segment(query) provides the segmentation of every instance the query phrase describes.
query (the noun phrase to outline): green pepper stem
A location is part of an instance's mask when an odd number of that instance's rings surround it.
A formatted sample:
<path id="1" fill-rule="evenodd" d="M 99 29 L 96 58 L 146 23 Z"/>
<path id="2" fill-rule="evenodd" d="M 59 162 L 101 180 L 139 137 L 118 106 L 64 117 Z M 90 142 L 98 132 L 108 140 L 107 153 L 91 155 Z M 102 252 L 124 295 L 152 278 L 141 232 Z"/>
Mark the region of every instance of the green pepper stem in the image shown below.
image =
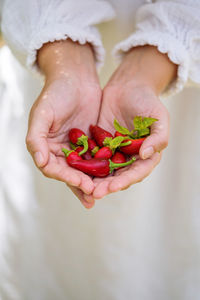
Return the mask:
<path id="1" fill-rule="evenodd" d="M 131 144 L 131 141 L 127 141 L 129 142 L 121 143 L 120 147 L 122 147 L 127 146 Z"/>
<path id="2" fill-rule="evenodd" d="M 83 145 L 84 148 L 83 149 L 79 154 L 80 156 L 87 152 L 88 150 L 88 136 L 82 135 L 82 136 L 78 138 L 77 144 L 79 145 Z"/>
<path id="3" fill-rule="evenodd" d="M 137 158 L 133 157 L 128 161 L 123 163 L 115 163 L 110 160 L 109 161 L 110 173 L 112 173 L 115 168 L 124 167 L 132 164 L 136 159 Z"/>
<path id="4" fill-rule="evenodd" d="M 110 142 L 114 139 L 111 137 L 106 137 L 103 142 L 103 144 L 106 148 L 106 146 L 110 146 Z"/>
<path id="5" fill-rule="evenodd" d="M 91 150 L 92 157 L 93 156 L 98 152 L 99 148 L 100 147 L 96 146 Z"/>
<path id="6" fill-rule="evenodd" d="M 63 154 L 64 153 L 67 158 L 71 152 L 74 152 L 74 150 L 70 150 L 63 148 L 62 149 Z"/>
<path id="7" fill-rule="evenodd" d="M 119 147 L 121 147 L 122 142 L 125 140 L 127 140 L 127 137 L 119 136 L 118 136 L 114 138 L 107 138 L 105 139 L 103 144 L 111 149 L 113 154 L 114 154 L 115 150 Z"/>
<path id="8" fill-rule="evenodd" d="M 76 144 L 75 146 L 71 141 L 70 143 L 70 148 L 71 146 L 72 150 L 76 150 L 77 146 L 76 148 Z"/>

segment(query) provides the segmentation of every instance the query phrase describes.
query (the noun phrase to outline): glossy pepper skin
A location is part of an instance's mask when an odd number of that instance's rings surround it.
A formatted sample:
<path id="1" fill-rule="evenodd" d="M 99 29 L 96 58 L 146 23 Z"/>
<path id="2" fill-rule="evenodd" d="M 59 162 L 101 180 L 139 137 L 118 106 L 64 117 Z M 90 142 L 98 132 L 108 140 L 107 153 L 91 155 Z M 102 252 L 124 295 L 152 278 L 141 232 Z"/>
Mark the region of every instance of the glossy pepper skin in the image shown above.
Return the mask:
<path id="1" fill-rule="evenodd" d="M 77 128 L 74 128 L 70 129 L 70 130 L 68 134 L 69 138 L 69 139 L 72 144 L 83 145 L 84 147 L 84 148 L 81 153 L 80 155 L 85 154 L 83 153 L 87 152 L 88 148 L 88 138 L 83 131 Z"/>
<path id="2" fill-rule="evenodd" d="M 118 151 L 116 152 L 115 153 L 112 157 L 112 159 L 111 157 L 112 162 L 117 163 L 122 163 L 126 162 L 126 158 L 124 154 Z M 118 169 L 120 168 L 116 168 L 116 170 Z"/>
<path id="3" fill-rule="evenodd" d="M 88 149 L 91 153 L 92 156 L 96 155 L 95 154 L 99 149 L 99 147 L 96 142 L 92 139 L 88 138 Z"/>
<path id="4" fill-rule="evenodd" d="M 75 160 L 70 163 L 70 166 L 75 168 L 89 175 L 97 177 L 104 177 L 108 175 L 109 175 L 110 171 L 109 165 L 109 161 L 105 159 L 104 160 L 102 159 L 92 158 L 91 160 L 75 161 Z"/>
<path id="5" fill-rule="evenodd" d="M 115 133 L 114 137 L 123 136 L 125 136 L 123 137 L 127 136 L 117 131 L 115 131 Z"/>
<path id="6" fill-rule="evenodd" d="M 96 142 L 99 145 L 97 146 L 103 147 L 104 145 L 103 143 L 106 137 L 110 137 L 113 138 L 113 135 L 109 132 L 96 125 L 95 126 L 91 125 L 90 126 L 90 132 L 92 137 Z"/>
<path id="7" fill-rule="evenodd" d="M 86 136 L 84 132 L 81 130 L 77 128 L 74 128 L 70 129 L 70 130 L 68 134 L 70 142 L 74 143 L 72 144 L 77 144 L 78 140 L 78 137 L 79 139 L 82 135 Z"/>
<path id="8" fill-rule="evenodd" d="M 139 150 L 141 146 L 145 139 L 145 136 L 144 138 L 134 139 L 128 139 L 123 142 L 125 143 L 130 142 L 130 145 L 125 146 L 121 146 L 120 149 L 120 151 L 128 155 L 134 155 L 139 153 Z"/>
<path id="9" fill-rule="evenodd" d="M 111 157 L 112 162 L 117 163 L 122 163 L 126 162 L 126 158 L 124 154 L 120 152 L 117 151 L 112 157 L 112 159 Z"/>
<path id="10" fill-rule="evenodd" d="M 112 156 L 112 150 L 108 147 L 103 147 L 99 149 L 94 156 L 94 158 L 99 158 L 110 159 Z"/>
<path id="11" fill-rule="evenodd" d="M 92 158 L 92 156 L 89 150 L 80 156 L 82 157 L 82 158 L 86 160 L 88 160 Z M 80 153 L 83 151 L 84 147 L 82 146 L 80 146 L 76 148 L 75 151 L 75 152 Z"/>
<path id="12" fill-rule="evenodd" d="M 88 150 L 91 151 L 96 147 L 97 147 L 97 146 L 96 142 L 92 139 L 88 138 Z"/>
<path id="13" fill-rule="evenodd" d="M 100 177 L 105 177 L 111 173 L 112 173 L 113 170 L 117 168 L 126 166 L 132 164 L 135 160 L 134 156 L 132 159 L 127 162 L 120 164 L 116 164 L 114 163 L 110 160 L 105 159 L 93 158 L 89 160 L 79 160 L 81 161 L 75 160 L 69 162 L 70 166 L 75 168 L 91 176 Z"/>
<path id="14" fill-rule="evenodd" d="M 83 160 L 82 157 L 78 154 L 79 153 L 73 150 L 69 150 L 64 148 L 62 150 L 66 157 L 66 160 L 69 165 L 71 165 L 69 164 L 73 161 L 78 161 Z"/>

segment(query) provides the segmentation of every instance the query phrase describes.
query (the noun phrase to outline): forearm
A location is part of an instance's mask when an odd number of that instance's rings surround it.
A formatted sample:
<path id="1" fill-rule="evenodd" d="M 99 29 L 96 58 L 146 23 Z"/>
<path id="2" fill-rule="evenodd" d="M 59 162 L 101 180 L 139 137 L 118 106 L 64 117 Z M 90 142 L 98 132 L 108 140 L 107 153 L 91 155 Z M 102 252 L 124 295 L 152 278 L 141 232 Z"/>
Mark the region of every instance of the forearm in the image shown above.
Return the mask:
<path id="1" fill-rule="evenodd" d="M 137 84 L 142 84 L 150 86 L 154 90 L 157 95 L 161 93 L 176 77 L 177 73 L 177 65 L 171 62 L 166 54 L 163 54 L 158 51 L 156 47 L 147 45 L 145 46 L 137 47 L 133 48 L 125 55 L 121 64 L 118 69 L 114 74 L 112 78 L 112 82 L 117 82 L 119 78 L 122 84 L 134 81 L 136 85 Z"/>

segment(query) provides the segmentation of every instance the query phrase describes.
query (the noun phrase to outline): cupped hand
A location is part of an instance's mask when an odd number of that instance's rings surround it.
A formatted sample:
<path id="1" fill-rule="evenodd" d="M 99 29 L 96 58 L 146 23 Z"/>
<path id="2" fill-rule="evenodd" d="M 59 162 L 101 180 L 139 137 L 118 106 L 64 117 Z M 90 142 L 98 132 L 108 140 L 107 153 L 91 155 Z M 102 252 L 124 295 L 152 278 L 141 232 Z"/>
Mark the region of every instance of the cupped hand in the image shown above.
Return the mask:
<path id="1" fill-rule="evenodd" d="M 154 71 L 148 79 L 148 62 L 154 64 L 156 54 L 163 68 L 163 64 L 171 64 L 166 57 L 161 57 L 157 50 L 148 47 L 144 50 L 143 48 L 141 51 L 147 51 L 148 58 L 144 58 L 144 66 L 142 63 L 142 55 L 146 53 L 141 54 L 140 49 L 136 49 L 136 55 L 129 54 L 124 61 L 114 74 L 105 88 L 103 92 L 103 98 L 98 125 L 114 134 L 113 122 L 115 118 L 122 126 L 126 127 L 131 131 L 133 128 L 133 117 L 138 116 L 149 117 L 159 119 L 151 127 L 151 134 L 146 138 L 141 147 L 136 162 L 129 166 L 121 169 L 114 172 L 114 175 L 103 179 L 98 178 L 94 179 L 95 187 L 92 195 L 83 196 L 88 200 L 92 198 L 99 199 L 110 193 L 116 192 L 127 188 L 133 184 L 140 182 L 151 173 L 160 160 L 162 151 L 168 144 L 169 134 L 169 114 L 167 110 L 160 100 L 158 96 L 161 90 L 165 87 L 165 83 L 169 84 L 174 75 L 175 71 L 169 68 L 169 74 L 161 77 L 161 84 L 156 76 L 153 81 Z M 159 77 L 159 69 L 155 72 Z M 134 74 L 136 67 L 137 75 Z"/>
<path id="2" fill-rule="evenodd" d="M 94 188 L 94 184 L 91 178 L 85 174 L 68 166 L 65 157 L 61 150 L 64 147 L 70 149 L 69 145 L 68 132 L 70 128 L 77 127 L 88 133 L 88 124 L 97 122 L 101 98 L 101 91 L 94 68 L 92 66 L 92 72 L 86 71 L 81 61 L 84 57 L 88 55 L 86 52 L 82 53 L 82 57 L 75 57 L 72 64 L 72 57 L 68 62 L 60 44 L 51 50 L 54 59 L 55 69 L 50 65 L 50 71 L 43 68 L 47 74 L 44 87 L 38 98 L 33 105 L 30 113 L 28 131 L 26 141 L 28 149 L 33 158 L 36 165 L 45 176 L 65 182 L 71 189 L 74 193 L 81 201 L 85 207 L 89 208 L 94 205 L 94 200 L 91 200 L 90 203 L 84 200 L 84 194 L 91 194 Z M 76 46 L 73 52 L 73 55 L 80 52 L 79 48 L 84 46 Z M 71 44 L 66 46 L 69 54 L 75 45 Z M 49 53 L 45 54 L 45 60 Z M 51 54 L 48 61 L 51 61 Z M 61 61 L 61 66 L 57 62 Z"/>
<path id="3" fill-rule="evenodd" d="M 139 155 L 137 158 L 136 162 L 129 166 L 116 171 L 113 176 L 108 177 L 104 179 L 95 179 L 94 181 L 96 186 L 92 196 L 95 198 L 101 198 L 110 193 L 119 191 L 127 188 L 131 185 L 141 181 L 152 172 L 153 168 L 159 163 L 161 156 L 161 151 L 167 146 L 169 133 L 169 117 L 166 109 L 151 89 L 145 86 L 134 86 L 134 84 L 129 84 L 125 86 L 108 86 L 104 91 L 103 102 L 99 121 L 98 125 L 114 134 L 113 125 L 114 119 L 117 119 L 120 124 L 130 130 L 133 130 L 133 118 L 136 116 L 142 116 L 156 118 L 159 120 L 152 125 L 151 130 L 151 135 L 145 139 L 140 149 Z M 86 196 L 86 200 L 90 198 Z"/>

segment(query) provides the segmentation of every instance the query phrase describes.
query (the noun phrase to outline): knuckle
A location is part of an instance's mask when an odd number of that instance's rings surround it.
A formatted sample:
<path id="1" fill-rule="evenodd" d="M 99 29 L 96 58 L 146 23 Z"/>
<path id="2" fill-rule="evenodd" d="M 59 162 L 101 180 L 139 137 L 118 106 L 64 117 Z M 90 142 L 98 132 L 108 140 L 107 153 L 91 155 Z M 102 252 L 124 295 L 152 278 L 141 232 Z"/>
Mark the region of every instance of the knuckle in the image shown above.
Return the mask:
<path id="1" fill-rule="evenodd" d="M 163 149 L 167 147 L 169 142 L 167 138 L 165 138 L 162 142 L 161 146 L 163 146 L 161 148 Z"/>
<path id="2" fill-rule="evenodd" d="M 32 135 L 30 134 L 29 133 L 26 137 L 26 145 L 29 146 L 33 143 L 34 139 Z"/>
<path id="3" fill-rule="evenodd" d="M 31 147 L 32 143 L 32 139 L 30 137 L 26 137 L 25 143 L 26 141 L 26 147 L 29 152 L 31 152 L 32 146 Z"/>
<path id="4" fill-rule="evenodd" d="M 26 137 L 25 141 L 26 143 L 27 150 L 30 152 L 34 152 L 35 147 L 36 148 L 35 146 L 37 142 L 37 140 L 32 134 L 28 134 Z"/>

